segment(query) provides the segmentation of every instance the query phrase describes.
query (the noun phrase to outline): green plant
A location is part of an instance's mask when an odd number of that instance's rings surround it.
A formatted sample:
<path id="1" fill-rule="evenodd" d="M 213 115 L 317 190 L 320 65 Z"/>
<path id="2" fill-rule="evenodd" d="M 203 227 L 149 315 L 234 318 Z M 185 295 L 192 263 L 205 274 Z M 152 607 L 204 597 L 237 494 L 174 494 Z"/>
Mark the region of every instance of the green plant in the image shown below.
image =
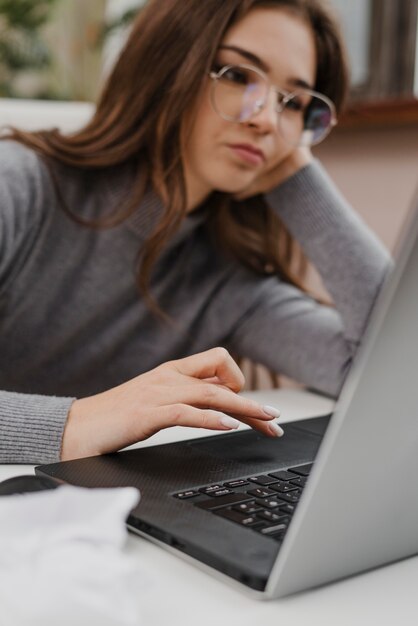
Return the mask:
<path id="1" fill-rule="evenodd" d="M 15 95 L 14 83 L 18 74 L 32 70 L 43 70 L 51 64 L 51 55 L 41 36 L 40 30 L 48 20 L 52 9 L 58 0 L 0 0 L 0 97 L 11 97 Z"/>
<path id="2" fill-rule="evenodd" d="M 102 42 L 117 31 L 122 30 L 128 28 L 145 5 L 148 0 L 138 0 L 138 6 L 128 9 L 115 19 L 107 22 L 104 26 L 102 34 Z"/>
<path id="3" fill-rule="evenodd" d="M 121 16 L 114 20 L 106 24 L 104 30 L 103 35 L 104 39 L 120 28 L 125 28 L 130 25 L 140 10 L 140 8 L 133 8 L 124 12 Z"/>

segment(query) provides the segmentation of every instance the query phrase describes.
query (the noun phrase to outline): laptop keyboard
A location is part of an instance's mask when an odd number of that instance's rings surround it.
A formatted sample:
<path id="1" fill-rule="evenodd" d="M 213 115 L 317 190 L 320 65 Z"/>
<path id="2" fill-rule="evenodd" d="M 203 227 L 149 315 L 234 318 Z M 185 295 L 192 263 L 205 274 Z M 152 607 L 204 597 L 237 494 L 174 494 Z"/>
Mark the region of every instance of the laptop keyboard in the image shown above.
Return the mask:
<path id="1" fill-rule="evenodd" d="M 301 494 L 313 465 L 310 463 L 260 475 L 236 479 L 224 482 L 191 489 L 176 493 L 174 497 L 183 500 L 192 500 L 194 505 L 236 523 L 273 538 L 278 542 L 282 541 Z"/>

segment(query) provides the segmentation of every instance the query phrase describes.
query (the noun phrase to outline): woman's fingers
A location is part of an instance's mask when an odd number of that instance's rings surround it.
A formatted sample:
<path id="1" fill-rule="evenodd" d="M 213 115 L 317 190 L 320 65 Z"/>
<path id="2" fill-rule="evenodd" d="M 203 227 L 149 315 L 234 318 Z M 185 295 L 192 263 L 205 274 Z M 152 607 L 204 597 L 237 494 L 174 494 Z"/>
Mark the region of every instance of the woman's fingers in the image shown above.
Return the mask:
<path id="1" fill-rule="evenodd" d="M 241 371 L 226 349 L 218 347 L 188 357 L 171 362 L 171 365 L 175 367 L 177 371 L 184 375 L 195 378 L 204 379 L 217 379 L 221 385 L 226 386 L 233 391 L 238 392 L 244 387 L 245 379 Z"/>
<path id="2" fill-rule="evenodd" d="M 219 385 L 202 382 L 202 384 L 194 385 L 186 385 L 174 390 L 180 402 L 202 409 L 211 409 L 235 415 L 239 420 L 242 417 L 258 420 L 267 421 L 280 416 L 279 410 L 269 406 L 262 406 L 256 402 L 234 392 Z"/>
<path id="3" fill-rule="evenodd" d="M 146 432 L 141 432 L 141 437 L 148 437 L 165 428 L 176 426 L 183 426 L 213 430 L 222 430 L 227 431 L 237 429 L 242 422 L 256 429 L 265 435 L 271 437 L 277 437 L 283 435 L 283 430 L 274 422 L 264 422 L 254 419 L 244 419 L 240 415 L 238 419 L 220 411 L 209 409 L 201 409 L 185 404 L 178 403 L 172 405 L 161 407 L 156 411 L 150 411 Z M 146 426 L 142 423 L 142 427 Z"/>
<path id="4" fill-rule="evenodd" d="M 280 416 L 280 411 L 274 407 L 262 405 L 242 395 L 240 395 L 223 386 L 203 381 L 196 384 L 179 384 L 178 386 L 172 385 L 167 386 L 161 385 L 159 389 L 155 388 L 155 400 L 153 404 L 162 408 L 166 406 L 181 404 L 188 405 L 200 409 L 208 409 L 218 411 L 232 415 L 239 419 L 243 418 L 261 421 L 269 421 Z"/>
<path id="5" fill-rule="evenodd" d="M 79 399 L 73 403 L 67 420 L 62 443 L 62 460 L 112 452 L 147 438 L 162 429 L 176 425 L 227 431 L 239 427 L 239 421 L 248 424 L 268 436 L 278 436 L 280 432 L 272 420 L 280 415 L 273 407 L 263 407 L 254 401 L 237 394 L 245 381 L 242 373 L 227 351 L 222 348 L 216 348 L 211 350 L 179 360 L 166 363 L 119 386 L 91 397 Z"/>
<path id="6" fill-rule="evenodd" d="M 283 429 L 279 425 L 275 420 L 267 421 L 268 422 L 255 419 L 239 416 L 239 421 L 245 424 L 267 436 L 272 437 L 281 437 L 284 433 Z"/>
<path id="7" fill-rule="evenodd" d="M 146 436 L 149 436 L 165 428 L 176 426 L 182 426 L 202 428 L 213 430 L 232 430 L 238 428 L 240 422 L 236 419 L 222 412 L 209 409 L 202 410 L 186 404 L 180 403 L 162 407 L 155 411 L 150 412 L 148 423 L 150 431 L 147 431 Z"/>
<path id="8" fill-rule="evenodd" d="M 279 417 L 280 412 L 272 407 L 264 407 L 237 394 L 243 387 L 245 380 L 241 371 L 226 349 L 218 347 L 213 349 L 171 362 L 169 365 L 179 373 L 190 378 L 194 381 L 194 385 L 189 385 L 187 389 L 176 386 L 176 394 L 179 402 L 192 405 L 203 409 L 207 408 L 237 415 L 238 419 L 243 417 L 261 420 L 269 420 Z"/>

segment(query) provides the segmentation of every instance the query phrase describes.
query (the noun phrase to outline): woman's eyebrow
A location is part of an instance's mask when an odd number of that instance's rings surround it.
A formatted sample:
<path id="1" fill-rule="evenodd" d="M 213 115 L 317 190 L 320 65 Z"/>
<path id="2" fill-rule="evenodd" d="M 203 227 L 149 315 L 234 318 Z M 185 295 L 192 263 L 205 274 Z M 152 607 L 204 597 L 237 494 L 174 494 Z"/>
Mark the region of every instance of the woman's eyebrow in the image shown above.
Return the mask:
<path id="1" fill-rule="evenodd" d="M 299 87 L 308 89 L 313 90 L 315 86 L 313 86 L 304 80 L 302 79 L 297 78 L 293 78 L 289 80 L 288 79 L 288 84 L 292 86 L 293 87 Z"/>
<path id="2" fill-rule="evenodd" d="M 269 66 L 256 55 L 253 53 L 237 46 L 229 45 L 221 45 L 218 49 L 229 50 L 234 51 L 253 63 L 262 69 L 266 73 L 270 72 Z"/>
<path id="3" fill-rule="evenodd" d="M 237 46 L 229 45 L 221 45 L 218 49 L 225 50 L 230 50 L 235 52 L 239 54 L 256 65 L 266 73 L 270 73 L 271 68 L 255 54 L 247 50 L 241 48 Z M 288 80 L 289 85 L 296 87 L 300 87 L 310 89 L 314 87 L 304 80 L 299 78 L 293 78 Z"/>

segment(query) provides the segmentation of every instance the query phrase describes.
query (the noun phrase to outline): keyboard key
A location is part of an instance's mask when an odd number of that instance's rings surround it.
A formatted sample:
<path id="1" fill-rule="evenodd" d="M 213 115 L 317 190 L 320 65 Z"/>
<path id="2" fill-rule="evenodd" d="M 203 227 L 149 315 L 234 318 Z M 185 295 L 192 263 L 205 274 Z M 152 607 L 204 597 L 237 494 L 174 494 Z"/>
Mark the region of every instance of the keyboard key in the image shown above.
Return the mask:
<path id="1" fill-rule="evenodd" d="M 248 478 L 249 481 L 263 486 L 266 486 L 274 483 L 278 480 L 270 476 L 264 475 L 259 475 L 261 476 L 256 476 Z"/>
<path id="2" fill-rule="evenodd" d="M 214 498 L 218 498 L 224 496 L 228 494 L 232 494 L 235 493 L 230 489 L 224 488 L 223 489 L 212 492 L 207 494 Z"/>
<path id="3" fill-rule="evenodd" d="M 219 511 L 215 511 L 217 515 L 235 522 L 243 526 L 252 527 L 261 525 L 259 520 L 253 515 L 246 515 L 233 510 L 225 509 L 220 509 Z"/>
<path id="4" fill-rule="evenodd" d="M 234 493 L 234 492 L 227 495 L 221 496 L 204 500 L 200 502 L 196 502 L 194 505 L 206 510 L 211 510 L 225 506 L 233 505 L 239 503 L 248 501 L 252 499 L 251 497 L 244 493 Z"/>
<path id="5" fill-rule="evenodd" d="M 261 487 L 252 490 L 248 490 L 248 494 L 253 497 L 258 498 L 265 498 L 272 495 L 275 495 L 275 492 L 270 489 Z"/>
<path id="6" fill-rule="evenodd" d="M 307 481 L 307 477 L 302 476 L 298 476 L 297 478 L 291 480 L 290 483 L 301 487 L 305 486 L 305 485 Z"/>
<path id="7" fill-rule="evenodd" d="M 280 493 L 280 499 L 281 499 L 289 503 L 295 504 L 299 501 L 300 495 L 299 491 L 297 490 L 298 491 L 293 491 L 286 493 Z"/>
<path id="8" fill-rule="evenodd" d="M 180 492 L 176 494 L 175 495 L 176 498 L 181 499 L 185 499 L 197 496 L 198 495 L 200 495 L 199 492 L 192 490 L 187 490 L 189 491 Z"/>
<path id="9" fill-rule="evenodd" d="M 290 492 L 288 491 L 298 490 L 298 486 L 290 483 L 291 482 L 279 482 L 271 486 L 271 489 L 278 492 L 283 493 Z"/>
<path id="10" fill-rule="evenodd" d="M 276 522 L 283 521 L 289 518 L 285 515 L 281 515 L 274 511 L 279 511 L 279 509 L 277 509 L 273 511 L 269 510 L 262 511 L 257 514 L 257 517 L 267 521 Z"/>
<path id="11" fill-rule="evenodd" d="M 230 481 L 224 483 L 224 486 L 228 488 L 234 488 L 244 486 L 249 484 L 247 480 L 242 479 L 239 479 Z"/>
<path id="12" fill-rule="evenodd" d="M 253 502 L 250 502 L 246 503 L 242 503 L 237 505 L 233 507 L 234 510 L 239 511 L 243 513 L 252 514 L 257 512 L 263 509 L 258 505 Z"/>
<path id="13" fill-rule="evenodd" d="M 295 510 L 296 506 L 295 504 L 286 503 L 283 503 L 280 507 L 280 511 L 284 513 L 293 514 Z"/>
<path id="14" fill-rule="evenodd" d="M 279 532 L 284 532 L 287 528 L 287 524 L 285 523 L 281 523 L 274 525 L 261 528 L 260 531 L 263 534 L 267 535 Z"/>
<path id="15" fill-rule="evenodd" d="M 216 484 L 209 486 L 200 488 L 199 491 L 200 492 L 207 495 L 213 494 L 212 493 L 223 489 L 224 488 L 222 484 Z"/>
<path id="16" fill-rule="evenodd" d="M 289 471 L 293 472 L 299 475 L 306 476 L 308 476 L 313 466 L 313 463 L 309 463 L 311 464 L 308 464 L 297 466 L 290 468 L 289 467 Z"/>
<path id="17" fill-rule="evenodd" d="M 281 501 L 276 498 L 269 498 L 267 499 L 256 499 L 255 503 L 264 508 L 270 509 L 274 509 L 285 503 Z"/>
<path id="18" fill-rule="evenodd" d="M 280 480 L 287 481 L 295 478 L 295 477 L 294 473 L 284 470 L 281 471 L 273 472 L 268 475 L 271 476 Z"/>

